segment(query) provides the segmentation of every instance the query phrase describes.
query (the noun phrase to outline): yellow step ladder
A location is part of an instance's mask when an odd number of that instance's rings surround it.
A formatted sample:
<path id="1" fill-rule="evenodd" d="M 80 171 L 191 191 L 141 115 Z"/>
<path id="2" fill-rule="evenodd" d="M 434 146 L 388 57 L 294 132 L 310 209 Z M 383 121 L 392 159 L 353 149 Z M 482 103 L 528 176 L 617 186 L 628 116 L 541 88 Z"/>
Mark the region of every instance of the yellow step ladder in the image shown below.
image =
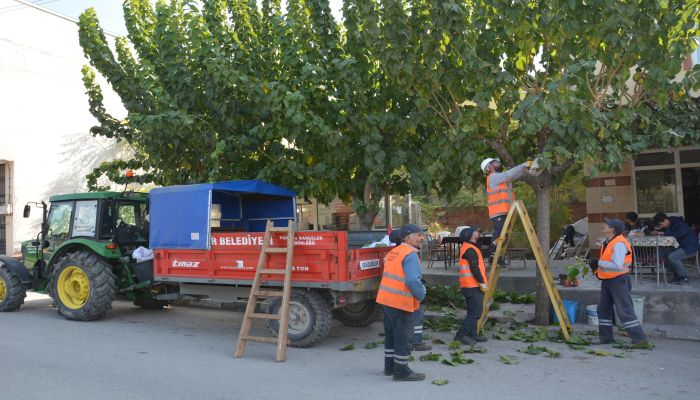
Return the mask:
<path id="1" fill-rule="evenodd" d="M 274 227 L 272 221 L 268 219 L 264 235 L 262 247 L 254 279 L 243 320 L 242 326 L 239 334 L 235 353 L 235 357 L 239 358 L 243 356 L 247 342 L 277 343 L 276 360 L 281 362 L 286 360 L 288 340 L 288 324 L 291 289 L 291 281 L 294 235 L 293 221 L 289 220 L 287 228 Z M 253 319 L 272 320 L 279 320 L 279 330 L 276 337 L 251 336 L 250 332 Z M 255 313 L 257 302 L 259 297 L 282 297 L 279 314 Z M 284 275 L 282 290 L 261 289 L 262 275 Z M 269 253 L 286 253 L 285 269 L 275 269 L 267 268 L 268 257 Z M 287 232 L 287 247 L 271 247 L 271 237 L 273 232 Z"/>
<path id="2" fill-rule="evenodd" d="M 504 225 L 499 238 L 493 238 L 497 243 L 490 269 L 490 274 L 488 284 L 488 289 L 484 297 L 482 314 L 477 326 L 477 332 L 481 332 L 484 325 L 488 317 L 488 313 L 493 300 L 493 296 L 500 273 L 500 269 L 498 263 L 500 256 L 506 252 L 508 243 L 507 242 L 515 224 L 515 219 L 516 211 L 522 222 L 525 230 L 525 232 L 536 259 L 537 265 L 556 314 L 565 340 L 570 340 L 571 325 L 563 306 L 561 298 L 552 278 L 548 262 L 548 258 L 545 257 L 530 218 L 522 201 L 518 200 L 512 203 L 505 220 Z"/>

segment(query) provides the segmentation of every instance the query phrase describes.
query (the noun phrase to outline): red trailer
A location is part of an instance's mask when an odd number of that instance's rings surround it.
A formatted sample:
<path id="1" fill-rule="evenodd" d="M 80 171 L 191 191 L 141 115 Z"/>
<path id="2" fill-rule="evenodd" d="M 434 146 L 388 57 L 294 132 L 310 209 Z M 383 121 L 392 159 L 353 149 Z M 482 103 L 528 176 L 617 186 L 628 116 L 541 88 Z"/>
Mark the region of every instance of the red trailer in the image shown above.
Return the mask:
<path id="1" fill-rule="evenodd" d="M 255 188 L 240 184 L 252 181 L 234 181 L 213 184 L 193 185 L 154 189 L 151 193 L 151 246 L 154 250 L 154 279 L 161 282 L 178 282 L 181 296 L 231 302 L 247 299 L 252 284 L 262 245 L 262 228 L 267 219 L 271 219 L 279 226 L 286 225 L 288 220 L 296 218 L 295 193 L 263 182 L 257 182 Z M 354 248 L 348 242 L 348 235 L 365 237 L 367 242 L 384 236 L 384 232 L 349 233 L 344 231 L 298 231 L 295 236 L 289 326 L 290 346 L 307 347 L 318 342 L 329 334 L 333 314 L 347 326 L 366 326 L 378 319 L 380 309 L 374 301 L 388 247 Z M 284 254 L 270 254 L 267 268 L 285 268 Z M 273 246 L 286 246 L 287 233 L 272 233 Z M 282 276 L 268 276 L 263 286 L 282 286 Z M 264 304 L 267 313 L 277 313 L 279 298 Z M 194 211 L 196 204 L 206 202 L 207 213 Z M 192 214 L 205 215 L 206 221 L 190 218 Z M 277 332 L 276 320 L 269 323 L 270 331 Z M 214 209 L 219 222 L 212 218 Z"/>

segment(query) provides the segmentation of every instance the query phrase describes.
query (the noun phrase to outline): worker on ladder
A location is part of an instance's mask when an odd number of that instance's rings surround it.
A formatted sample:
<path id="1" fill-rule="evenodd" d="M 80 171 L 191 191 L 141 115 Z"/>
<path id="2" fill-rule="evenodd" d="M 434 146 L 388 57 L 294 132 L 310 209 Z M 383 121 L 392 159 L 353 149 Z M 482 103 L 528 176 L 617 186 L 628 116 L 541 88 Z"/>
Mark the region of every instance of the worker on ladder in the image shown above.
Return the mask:
<path id="1" fill-rule="evenodd" d="M 424 239 L 422 230 L 415 224 L 407 224 L 401 230 L 401 244 L 395 247 L 386 256 L 383 274 L 377 296 L 376 302 L 383 305 L 385 338 L 384 375 L 391 376 L 397 381 L 420 381 L 425 379 L 425 375 L 411 370 L 408 365 L 412 345 L 411 340 L 414 322 L 414 312 L 420 309 L 420 302 L 425 296 L 426 290 L 421 281 L 421 272 L 418 252 Z"/>
<path id="2" fill-rule="evenodd" d="M 600 298 L 597 311 L 599 326 L 599 344 L 607 344 L 613 342 L 613 333 L 612 318 L 614 305 L 624 328 L 631 338 L 632 344 L 645 343 L 647 339 L 635 313 L 631 296 L 631 278 L 629 272 L 632 265 L 632 248 L 630 243 L 624 235 L 625 225 L 621 220 L 606 218 L 601 230 L 607 238 L 601 248 L 600 257 L 597 263 L 592 263 L 592 268 L 597 278 L 602 280 Z"/>
<path id="3" fill-rule="evenodd" d="M 504 172 L 504 168 L 498 158 L 485 158 L 481 164 L 481 170 L 487 174 L 486 183 L 486 189 L 488 213 L 493 225 L 493 234 L 490 249 L 490 261 L 493 262 L 493 253 L 495 252 L 497 240 L 500 236 L 506 217 L 515 198 L 512 186 L 512 181 L 521 178 L 525 173 L 529 171 L 532 161 L 528 161 L 508 170 Z"/>
<path id="4" fill-rule="evenodd" d="M 477 330 L 477 323 L 482 316 L 484 294 L 487 289 L 487 277 L 482 253 L 476 243 L 480 235 L 478 228 L 474 226 L 462 230 L 459 235 L 462 245 L 460 250 L 459 269 L 459 278 L 460 290 L 465 299 L 467 311 L 467 314 L 456 334 L 454 340 L 466 345 L 473 345 L 477 342 L 483 342 L 488 341 L 486 337 L 478 335 Z"/>

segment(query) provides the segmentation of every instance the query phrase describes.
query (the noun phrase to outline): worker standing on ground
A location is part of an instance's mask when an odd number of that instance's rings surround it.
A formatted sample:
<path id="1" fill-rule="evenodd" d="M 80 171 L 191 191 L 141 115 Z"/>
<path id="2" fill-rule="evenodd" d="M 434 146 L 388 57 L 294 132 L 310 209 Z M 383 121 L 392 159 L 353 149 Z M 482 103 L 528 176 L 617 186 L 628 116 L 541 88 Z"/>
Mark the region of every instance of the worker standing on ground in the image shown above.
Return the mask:
<path id="1" fill-rule="evenodd" d="M 423 326 L 427 295 L 420 304 L 420 308 L 413 313 L 413 325 L 412 348 L 413 351 L 428 351 L 432 349 L 432 346 L 425 343 L 423 337 L 424 324 Z M 401 244 L 401 229 L 393 229 L 389 236 L 389 241 L 397 246 Z M 421 282 L 427 287 L 425 281 Z"/>
<path id="2" fill-rule="evenodd" d="M 483 342 L 488 341 L 486 337 L 478 335 L 477 330 L 477 323 L 481 316 L 483 309 L 483 303 L 484 293 L 487 289 L 487 280 L 484 261 L 482 254 L 476 243 L 480 235 L 479 231 L 477 227 L 470 227 L 462 230 L 459 236 L 463 243 L 460 250 L 459 269 L 459 276 L 460 290 L 466 301 L 467 314 L 453 339 L 467 345 L 473 345 L 477 342 Z"/>
<path id="3" fill-rule="evenodd" d="M 632 250 L 630 242 L 623 234 L 625 226 L 621 220 L 615 219 L 605 219 L 602 230 L 607 239 L 601 247 L 600 258 L 596 265 L 592 265 L 595 275 L 602 281 L 601 286 L 600 298 L 597 310 L 599 325 L 599 343 L 604 344 L 611 343 L 613 339 L 613 323 L 612 318 L 614 306 L 625 330 L 629 335 L 633 344 L 648 341 L 634 310 L 631 295 L 631 278 L 629 273 L 632 262 Z"/>
<path id="4" fill-rule="evenodd" d="M 512 186 L 512 181 L 521 178 L 529 169 L 533 161 L 527 161 L 505 172 L 500 160 L 496 158 L 487 158 L 482 161 L 481 166 L 482 171 L 487 174 L 486 187 L 488 213 L 493 225 L 493 234 L 490 249 L 490 260 L 493 261 L 493 254 L 496 248 L 497 239 L 500 237 L 506 216 L 515 198 Z"/>
<path id="5" fill-rule="evenodd" d="M 424 374 L 414 372 L 409 368 L 408 363 L 411 351 L 411 335 L 413 331 L 413 313 L 420 309 L 420 302 L 425 296 L 426 289 L 421 282 L 421 272 L 418 251 L 424 239 L 422 231 L 419 227 L 413 224 L 407 224 L 401 230 L 401 237 L 402 243 L 390 251 L 386 256 L 383 274 L 377 296 L 376 302 L 383 305 L 385 338 L 384 375 L 391 376 L 397 381 L 418 381 L 426 379 Z"/>

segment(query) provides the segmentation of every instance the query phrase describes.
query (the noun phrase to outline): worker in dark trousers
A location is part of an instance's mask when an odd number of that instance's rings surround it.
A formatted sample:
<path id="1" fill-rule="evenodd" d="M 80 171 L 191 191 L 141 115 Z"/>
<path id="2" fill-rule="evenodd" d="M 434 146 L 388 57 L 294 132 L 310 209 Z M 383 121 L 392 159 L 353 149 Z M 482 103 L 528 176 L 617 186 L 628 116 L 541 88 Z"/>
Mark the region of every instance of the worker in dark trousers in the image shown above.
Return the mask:
<path id="1" fill-rule="evenodd" d="M 384 269 L 377 296 L 376 302 L 383 305 L 384 317 L 385 342 L 384 375 L 391 376 L 397 381 L 419 381 L 425 379 L 425 375 L 411 370 L 408 365 L 412 345 L 411 340 L 414 323 L 414 314 L 420 307 L 420 302 L 425 296 L 425 288 L 421 282 L 421 272 L 418 252 L 424 239 L 422 231 L 419 227 L 413 224 L 407 224 L 401 230 L 402 243 L 391 250 L 385 258 Z"/>
<path id="2" fill-rule="evenodd" d="M 530 168 L 533 162 L 529 160 L 504 172 L 504 168 L 498 158 L 485 158 L 480 165 L 481 170 L 487 174 L 486 183 L 487 206 L 489 217 L 493 224 L 493 234 L 490 249 L 490 263 L 493 263 L 493 256 L 505 222 L 506 217 L 509 211 L 511 204 L 516 200 L 512 185 L 512 181 L 522 178 L 526 173 L 530 172 Z"/>
<path id="3" fill-rule="evenodd" d="M 613 342 L 613 304 L 623 326 L 630 337 L 633 345 L 648 341 L 634 310 L 631 295 L 631 278 L 629 272 L 632 265 L 632 250 L 630 242 L 623 234 L 625 226 L 621 220 L 615 219 L 605 219 L 602 230 L 607 239 L 601 248 L 600 258 L 596 265 L 592 265 L 595 274 L 601 281 L 601 292 L 597 311 L 599 326 L 599 344 L 605 344 Z"/>
<path id="4" fill-rule="evenodd" d="M 413 325 L 412 348 L 413 351 L 428 351 L 432 349 L 432 346 L 424 342 L 423 335 L 424 325 L 423 325 L 427 296 L 420 303 L 420 308 L 413 313 Z M 390 232 L 389 238 L 390 242 L 396 245 L 401 245 L 401 229 L 395 229 Z M 422 281 L 423 285 L 427 287 L 426 281 Z"/>
<path id="5" fill-rule="evenodd" d="M 467 345 L 473 345 L 477 342 L 485 342 L 487 338 L 477 334 L 477 324 L 482 315 L 484 294 L 487 289 L 487 280 L 483 256 L 479 248 L 476 243 L 480 235 L 479 231 L 477 227 L 464 228 L 460 233 L 460 238 L 462 242 L 462 246 L 460 250 L 459 271 L 459 276 L 460 290 L 466 301 L 467 314 L 453 339 Z"/>

